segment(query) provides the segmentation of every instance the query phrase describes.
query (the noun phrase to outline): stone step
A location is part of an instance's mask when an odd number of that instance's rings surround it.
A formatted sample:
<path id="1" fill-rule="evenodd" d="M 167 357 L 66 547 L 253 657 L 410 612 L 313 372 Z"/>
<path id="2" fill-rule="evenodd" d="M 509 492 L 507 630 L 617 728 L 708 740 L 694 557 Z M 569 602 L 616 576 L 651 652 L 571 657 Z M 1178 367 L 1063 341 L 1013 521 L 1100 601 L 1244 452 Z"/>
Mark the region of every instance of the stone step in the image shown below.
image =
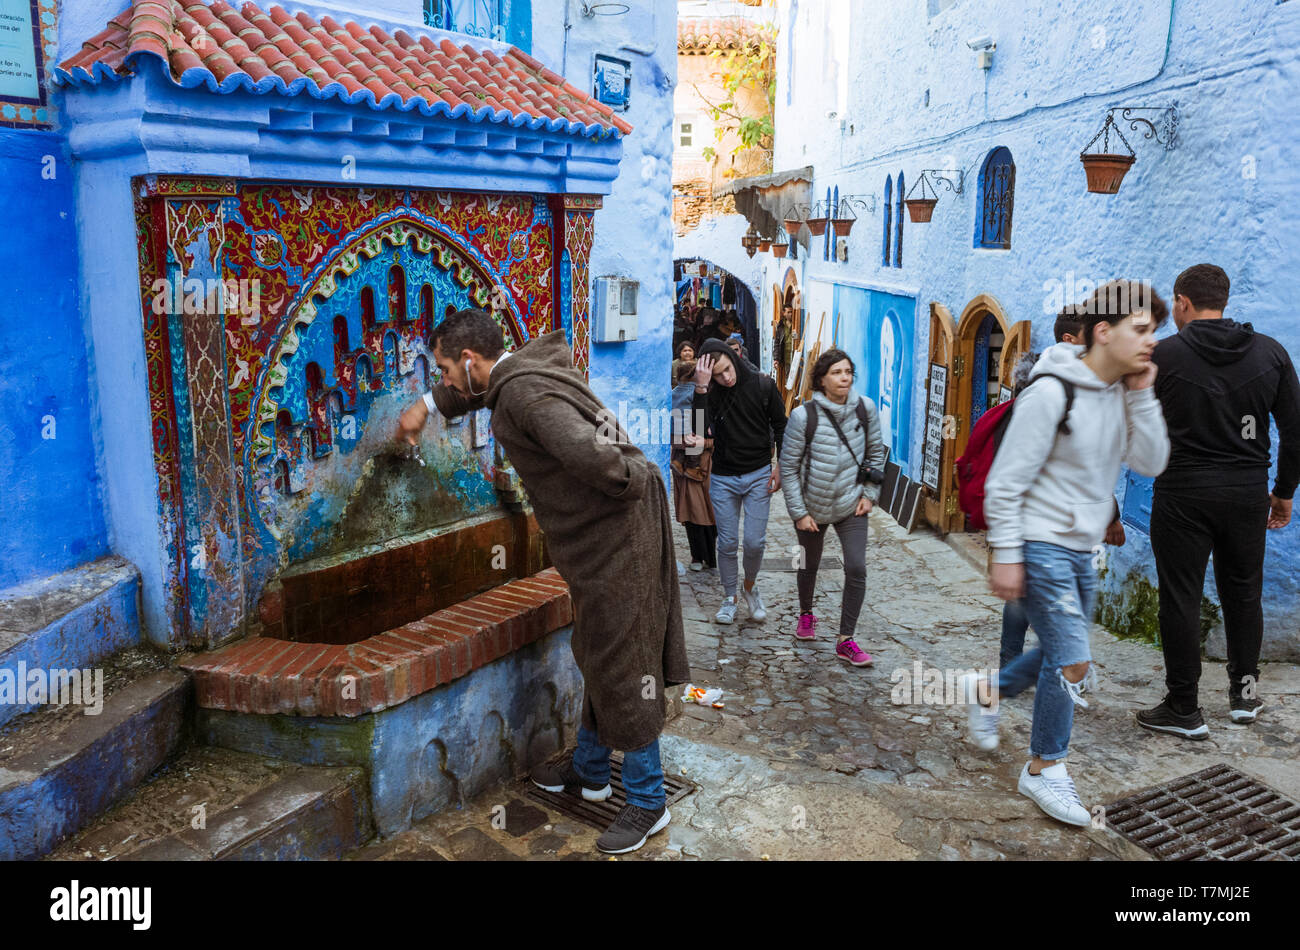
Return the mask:
<path id="1" fill-rule="evenodd" d="M 177 750 L 183 739 L 192 692 L 185 674 L 144 664 L 124 672 L 117 666 L 103 679 L 104 690 L 96 706 L 47 706 L 12 723 L 0 736 L 0 860 L 39 858 L 125 796 Z"/>
<path id="2" fill-rule="evenodd" d="M 313 767 L 228 750 L 192 745 L 161 769 L 125 801 L 49 856 L 49 860 L 336 860 L 374 835 L 365 777 L 362 769 Z"/>
<path id="3" fill-rule="evenodd" d="M 61 573 L 38 578 L 0 591 L 0 725 L 41 707 L 27 703 L 25 674 L 34 670 L 48 676 L 51 670 L 79 670 L 97 665 L 110 656 L 140 643 L 139 602 L 139 573 L 131 563 L 112 555 Z"/>

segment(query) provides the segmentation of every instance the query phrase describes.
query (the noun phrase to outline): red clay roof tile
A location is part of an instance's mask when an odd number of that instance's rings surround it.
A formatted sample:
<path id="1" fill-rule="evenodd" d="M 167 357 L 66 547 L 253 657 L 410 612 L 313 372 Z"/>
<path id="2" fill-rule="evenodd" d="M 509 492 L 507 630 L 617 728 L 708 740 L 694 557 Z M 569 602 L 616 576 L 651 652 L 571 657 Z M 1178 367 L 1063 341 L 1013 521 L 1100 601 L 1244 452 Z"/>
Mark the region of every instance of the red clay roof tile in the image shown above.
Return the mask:
<path id="1" fill-rule="evenodd" d="M 237 8 L 224 0 L 136 0 L 55 70 L 61 81 L 87 85 L 132 72 L 127 59 L 148 52 L 167 61 L 173 80 L 191 86 L 203 83 L 217 93 L 252 87 L 258 93 L 300 82 L 316 97 L 335 95 L 341 85 L 349 101 L 374 96 L 373 108 L 396 96 L 404 109 L 419 107 L 425 113 L 450 114 L 462 106 L 478 118 L 490 109 L 496 121 L 510 120 L 510 125 L 546 125 L 584 134 L 629 133 L 632 127 L 609 109 L 528 54 L 512 47 L 504 51 L 455 44 L 448 36 L 419 35 L 351 21 L 341 24 L 328 14 L 317 21 L 303 11 L 291 16 L 282 6 L 261 7 L 248 1 Z"/>

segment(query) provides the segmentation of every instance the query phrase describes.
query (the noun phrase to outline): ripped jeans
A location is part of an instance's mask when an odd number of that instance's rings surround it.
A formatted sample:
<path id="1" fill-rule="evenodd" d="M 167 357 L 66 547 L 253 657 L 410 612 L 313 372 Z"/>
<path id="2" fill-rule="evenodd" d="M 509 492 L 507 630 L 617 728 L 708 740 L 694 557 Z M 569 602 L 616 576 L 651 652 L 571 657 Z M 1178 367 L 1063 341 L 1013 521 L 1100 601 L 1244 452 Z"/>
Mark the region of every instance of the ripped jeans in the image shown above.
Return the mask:
<path id="1" fill-rule="evenodd" d="M 1047 542 L 1025 541 L 1023 548 L 1025 571 L 1024 609 L 1041 646 L 1024 653 L 999 670 L 998 688 L 999 698 L 1013 697 L 1036 683 L 1031 738 L 1031 754 L 1046 760 L 1058 760 L 1067 756 L 1075 706 L 1060 680 L 1060 668 L 1091 660 L 1089 634 L 1097 584 L 1092 552 L 1077 552 Z"/>

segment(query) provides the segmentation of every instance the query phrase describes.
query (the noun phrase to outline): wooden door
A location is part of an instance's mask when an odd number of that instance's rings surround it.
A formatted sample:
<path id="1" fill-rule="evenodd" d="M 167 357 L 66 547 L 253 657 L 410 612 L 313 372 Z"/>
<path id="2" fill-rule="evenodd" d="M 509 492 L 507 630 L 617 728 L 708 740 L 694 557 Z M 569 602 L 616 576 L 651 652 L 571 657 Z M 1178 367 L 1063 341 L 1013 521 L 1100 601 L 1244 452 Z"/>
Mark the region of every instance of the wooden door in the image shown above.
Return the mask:
<path id="1" fill-rule="evenodd" d="M 924 512 L 927 522 L 941 534 L 963 530 L 964 518 L 958 507 L 955 479 L 956 439 L 955 419 L 959 388 L 954 378 L 957 350 L 953 317 L 946 307 L 934 301 L 930 306 L 930 320 L 929 351 L 925 381 L 927 424 L 930 404 L 930 375 L 932 366 L 942 367 L 945 374 L 945 390 L 942 409 L 943 416 L 937 492 L 924 486 Z"/>
<path id="2" fill-rule="evenodd" d="M 1001 355 L 1001 363 L 999 377 L 1000 385 L 1014 392 L 1014 374 L 1016 365 L 1022 355 L 1030 351 L 1030 321 L 1020 321 L 1012 326 L 1006 334 Z"/>

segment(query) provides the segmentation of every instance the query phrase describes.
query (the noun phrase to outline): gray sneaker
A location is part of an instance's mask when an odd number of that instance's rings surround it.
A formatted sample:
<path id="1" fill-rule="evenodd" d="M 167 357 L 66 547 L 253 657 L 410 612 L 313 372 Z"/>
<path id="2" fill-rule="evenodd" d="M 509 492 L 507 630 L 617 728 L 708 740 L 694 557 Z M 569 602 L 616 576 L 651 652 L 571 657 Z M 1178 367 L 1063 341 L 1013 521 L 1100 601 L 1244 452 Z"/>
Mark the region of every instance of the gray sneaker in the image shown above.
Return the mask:
<path id="1" fill-rule="evenodd" d="M 751 618 L 756 621 L 763 621 L 766 617 L 766 611 L 762 601 L 761 596 L 756 586 L 751 590 L 742 589 L 741 593 L 745 600 L 748 611 Z"/>
<path id="2" fill-rule="evenodd" d="M 727 597 L 723 602 L 715 617 L 715 621 L 720 624 L 729 625 L 734 622 L 737 608 L 735 597 Z"/>
<path id="3" fill-rule="evenodd" d="M 620 812 L 616 819 L 598 839 L 596 843 L 599 850 L 610 854 L 620 854 L 634 851 L 642 847 L 650 836 L 660 831 L 669 824 L 671 817 L 666 805 L 655 811 L 628 804 Z"/>

